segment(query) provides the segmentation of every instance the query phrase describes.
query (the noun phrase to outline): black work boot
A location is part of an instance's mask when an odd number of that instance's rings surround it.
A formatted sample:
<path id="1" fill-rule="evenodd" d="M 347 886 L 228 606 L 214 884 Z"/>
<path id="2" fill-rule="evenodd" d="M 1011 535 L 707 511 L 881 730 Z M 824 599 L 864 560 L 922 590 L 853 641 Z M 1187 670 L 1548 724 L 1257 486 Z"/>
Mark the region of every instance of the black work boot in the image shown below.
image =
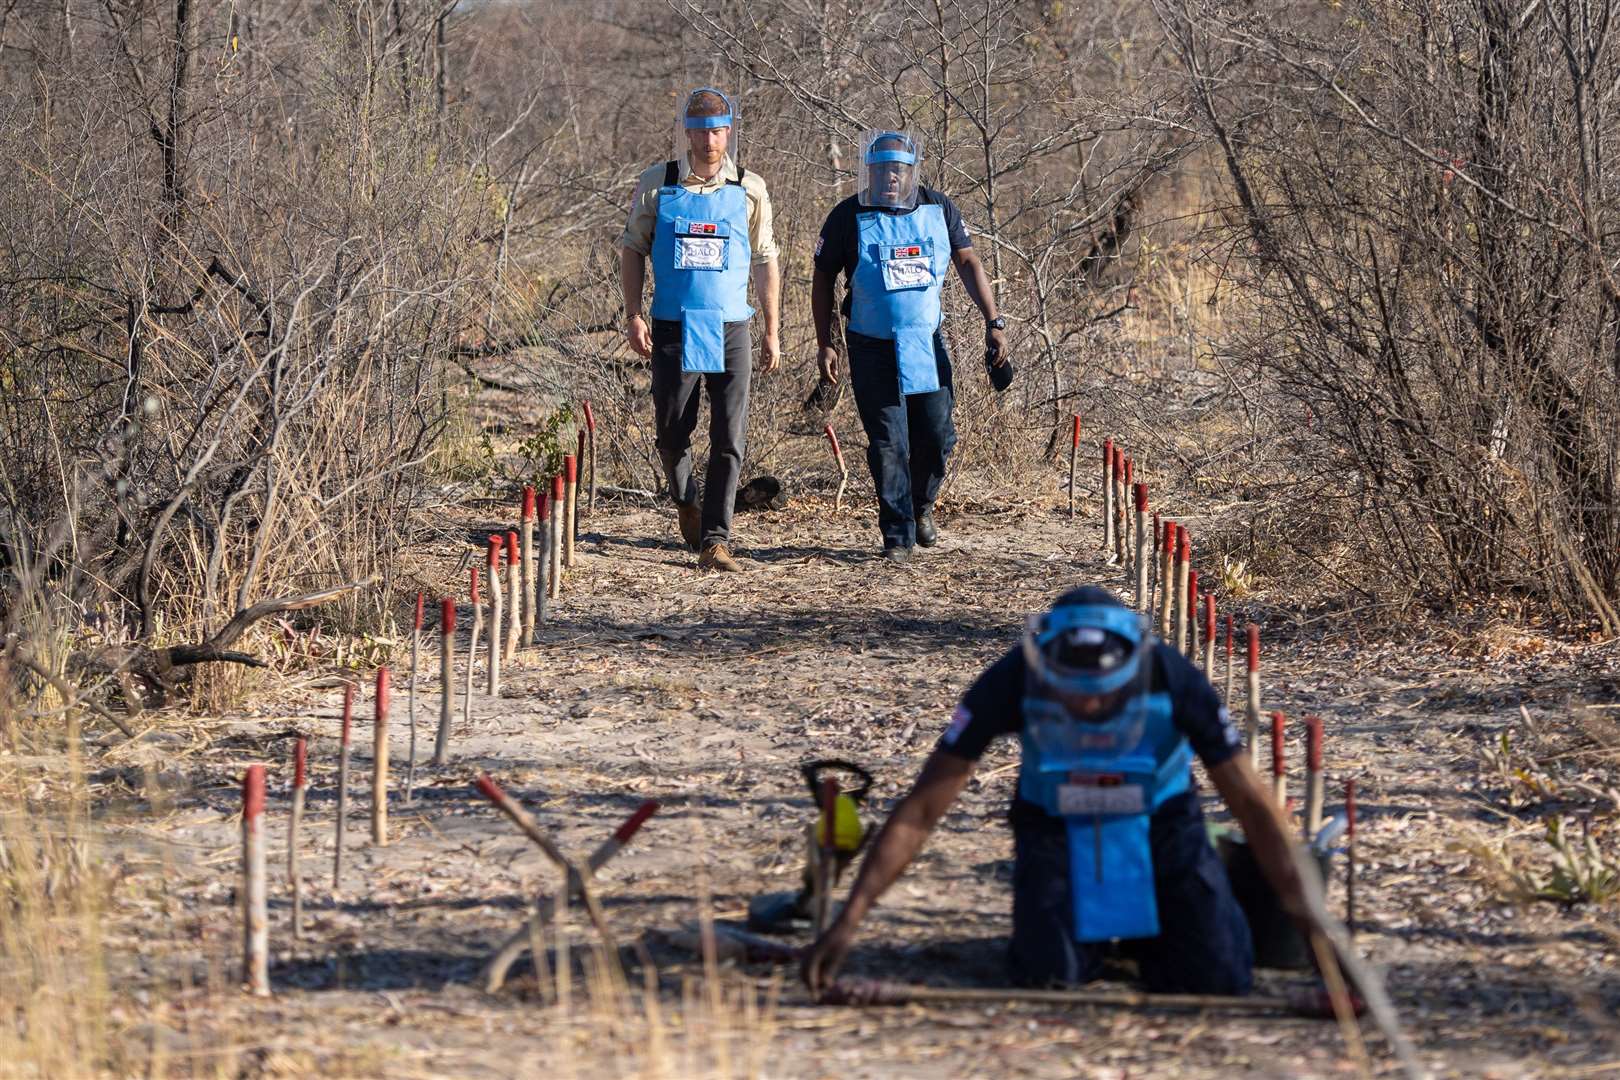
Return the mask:
<path id="1" fill-rule="evenodd" d="M 912 549 L 908 546 L 898 545 L 886 545 L 883 550 L 883 558 L 890 563 L 897 565 L 904 565 L 909 563 L 912 555 Z"/>
<path id="2" fill-rule="evenodd" d="M 915 517 L 915 532 L 917 544 L 924 547 L 931 547 L 937 542 L 938 532 L 933 519 L 933 509 L 931 505 L 917 511 Z"/>

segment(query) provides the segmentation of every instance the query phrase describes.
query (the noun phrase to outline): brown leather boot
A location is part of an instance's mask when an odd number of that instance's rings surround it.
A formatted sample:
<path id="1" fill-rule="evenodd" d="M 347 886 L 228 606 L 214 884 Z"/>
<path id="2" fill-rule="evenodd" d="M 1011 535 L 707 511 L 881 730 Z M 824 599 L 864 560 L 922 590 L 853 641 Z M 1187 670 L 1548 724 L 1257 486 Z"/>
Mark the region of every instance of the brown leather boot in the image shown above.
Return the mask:
<path id="1" fill-rule="evenodd" d="M 699 569 L 729 572 L 740 572 L 742 568 L 731 555 L 726 545 L 722 543 L 715 543 L 704 547 L 697 564 Z"/>
<path id="2" fill-rule="evenodd" d="M 680 534 L 689 548 L 694 551 L 698 550 L 701 538 L 701 507 L 698 501 L 688 504 L 677 504 L 677 515 Z"/>

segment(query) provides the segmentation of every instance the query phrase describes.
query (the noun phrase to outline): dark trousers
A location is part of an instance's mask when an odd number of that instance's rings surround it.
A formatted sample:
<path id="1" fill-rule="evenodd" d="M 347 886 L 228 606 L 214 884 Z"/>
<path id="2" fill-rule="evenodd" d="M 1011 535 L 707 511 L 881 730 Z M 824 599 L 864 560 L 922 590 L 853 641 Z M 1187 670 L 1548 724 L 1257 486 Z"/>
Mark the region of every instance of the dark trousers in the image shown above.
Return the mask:
<path id="1" fill-rule="evenodd" d="M 948 458 L 957 441 L 951 413 L 954 405 L 950 360 L 941 331 L 935 331 L 934 348 L 941 389 L 930 393 L 902 395 L 894 341 L 872 338 L 846 329 L 850 377 L 859 414 L 867 437 L 867 460 L 875 485 L 879 506 L 879 525 L 885 547 L 915 545 L 915 517 L 933 504 L 945 474 Z"/>
<path id="2" fill-rule="evenodd" d="M 745 449 L 747 415 L 751 380 L 751 341 L 747 321 L 726 323 L 724 341 L 725 371 L 712 374 L 682 371 L 682 324 L 678 321 L 652 320 L 652 392 L 655 420 L 655 443 L 664 467 L 670 496 L 677 504 L 690 505 L 700 497 L 691 455 L 691 437 L 697 426 L 700 403 L 699 385 L 706 387 L 710 410 L 710 450 L 702 501 L 702 546 L 727 542 Z"/>
<path id="3" fill-rule="evenodd" d="M 1152 992 L 1244 994 L 1252 989 L 1253 954 L 1249 929 L 1218 856 L 1207 839 L 1193 792 L 1167 801 L 1154 816 L 1150 829 L 1160 933 L 1157 937 L 1120 942 L 1122 954 L 1137 961 L 1142 982 Z M 1021 804 L 1013 815 L 1015 850 L 1013 928 L 1009 957 L 1013 981 L 1026 986 L 1078 985 L 1098 977 L 1109 943 L 1081 943 L 1074 941 L 1068 839 L 1062 823 Z"/>

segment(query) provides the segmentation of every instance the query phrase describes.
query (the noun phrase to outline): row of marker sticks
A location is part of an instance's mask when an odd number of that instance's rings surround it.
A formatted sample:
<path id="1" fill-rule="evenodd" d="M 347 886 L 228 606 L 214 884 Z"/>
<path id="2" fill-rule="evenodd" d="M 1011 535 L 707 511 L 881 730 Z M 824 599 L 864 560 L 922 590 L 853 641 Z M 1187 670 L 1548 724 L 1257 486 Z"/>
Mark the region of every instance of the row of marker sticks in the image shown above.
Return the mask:
<path id="1" fill-rule="evenodd" d="M 1192 566 L 1192 537 L 1186 526 L 1149 511 L 1148 485 L 1134 478 L 1134 461 L 1109 437 L 1102 442 L 1102 547 L 1109 561 L 1124 568 L 1128 586 L 1134 586 L 1134 609 L 1156 622 L 1158 636 L 1196 663 L 1201 658 L 1206 677 L 1215 682 L 1217 606 L 1213 589 L 1200 592 L 1199 574 Z M 1323 718 L 1306 716 L 1306 794 L 1301 826 L 1305 843 L 1321 846 L 1323 840 L 1325 791 Z M 1245 731 L 1251 767 L 1260 770 L 1260 628 L 1251 622 L 1247 625 L 1247 691 L 1245 705 Z M 1281 711 L 1270 713 L 1273 790 L 1275 801 L 1285 812 L 1292 808 L 1287 789 L 1285 742 L 1286 718 Z M 1343 823 L 1347 844 L 1347 908 L 1353 932 L 1354 888 L 1355 779 L 1345 780 Z M 1228 612 L 1224 625 L 1225 677 L 1224 701 L 1230 710 L 1235 688 L 1234 619 Z M 1075 516 L 1076 468 L 1083 418 L 1074 414 L 1069 471 L 1068 513 Z M 1202 607 L 1202 635 L 1197 614 Z"/>
<path id="2" fill-rule="evenodd" d="M 585 425 L 578 431 L 578 454 L 565 456 L 563 471 L 552 477 L 549 492 L 527 484 L 523 490 L 519 530 L 489 535 L 486 562 L 490 599 L 490 630 L 486 668 L 488 697 L 499 697 L 502 660 L 510 661 L 524 642 L 540 644 L 539 627 L 545 620 L 547 600 L 561 597 L 565 569 L 574 567 L 579 514 L 579 463 L 589 462 L 585 514 L 594 512 L 596 489 L 595 421 L 590 401 L 583 402 Z M 244 775 L 243 802 L 245 982 L 256 996 L 269 994 L 266 853 L 262 822 L 265 806 L 265 765 L 254 764 Z M 384 664 L 376 671 L 370 820 L 372 844 L 380 847 L 388 844 L 390 668 Z M 287 851 L 287 873 L 292 895 L 293 936 L 302 936 L 302 878 L 299 868 L 299 840 L 307 787 L 307 738 L 296 738 Z M 454 657 L 456 598 L 441 598 L 440 628 L 441 704 L 431 765 L 447 765 L 455 690 Z M 332 890 L 339 890 L 343 869 L 350 772 L 350 753 L 355 687 L 346 685 L 339 748 Z M 425 593 L 417 593 L 411 644 L 409 692 L 409 755 L 403 802 L 414 801 L 417 758 L 416 686 L 424 619 Z M 478 567 L 470 569 L 470 594 L 473 616 L 463 694 L 463 718 L 471 717 L 475 661 L 485 618 Z M 510 815 L 510 808 L 488 792 L 499 790 L 485 777 L 477 787 Z M 501 581 L 503 553 L 505 558 L 505 582 Z"/>

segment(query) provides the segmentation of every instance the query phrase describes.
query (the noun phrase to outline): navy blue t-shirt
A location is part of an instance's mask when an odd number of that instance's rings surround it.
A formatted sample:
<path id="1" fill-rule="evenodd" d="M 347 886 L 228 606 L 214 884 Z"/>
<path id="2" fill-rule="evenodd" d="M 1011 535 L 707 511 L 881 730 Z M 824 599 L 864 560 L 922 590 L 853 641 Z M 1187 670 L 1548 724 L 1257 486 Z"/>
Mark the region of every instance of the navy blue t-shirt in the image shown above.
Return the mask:
<path id="1" fill-rule="evenodd" d="M 1159 642 L 1149 660 L 1153 665 L 1151 690 L 1168 692 L 1172 705 L 1172 724 L 1184 735 L 1206 767 L 1218 766 L 1234 757 L 1243 743 L 1213 687 L 1200 671 L 1176 649 Z M 986 670 L 964 694 L 936 748 L 970 760 L 978 760 L 996 737 L 1020 734 L 1024 725 L 1022 709 L 1027 666 L 1020 648 L 1015 647 Z M 1034 809 L 1015 805 L 1015 814 Z"/>
<path id="2" fill-rule="evenodd" d="M 913 211 L 881 207 L 862 207 L 855 196 L 850 196 L 836 205 L 826 219 L 816 245 L 814 263 L 817 270 L 835 277 L 842 272 L 847 281 L 854 271 L 858 260 L 859 248 L 857 214 L 867 212 L 905 214 Z M 919 185 L 917 205 L 936 204 L 941 207 L 948 233 L 952 252 L 973 247 L 971 239 L 958 210 L 948 197 L 934 189 Z M 841 309 L 846 318 L 850 312 L 850 295 L 846 287 Z"/>

